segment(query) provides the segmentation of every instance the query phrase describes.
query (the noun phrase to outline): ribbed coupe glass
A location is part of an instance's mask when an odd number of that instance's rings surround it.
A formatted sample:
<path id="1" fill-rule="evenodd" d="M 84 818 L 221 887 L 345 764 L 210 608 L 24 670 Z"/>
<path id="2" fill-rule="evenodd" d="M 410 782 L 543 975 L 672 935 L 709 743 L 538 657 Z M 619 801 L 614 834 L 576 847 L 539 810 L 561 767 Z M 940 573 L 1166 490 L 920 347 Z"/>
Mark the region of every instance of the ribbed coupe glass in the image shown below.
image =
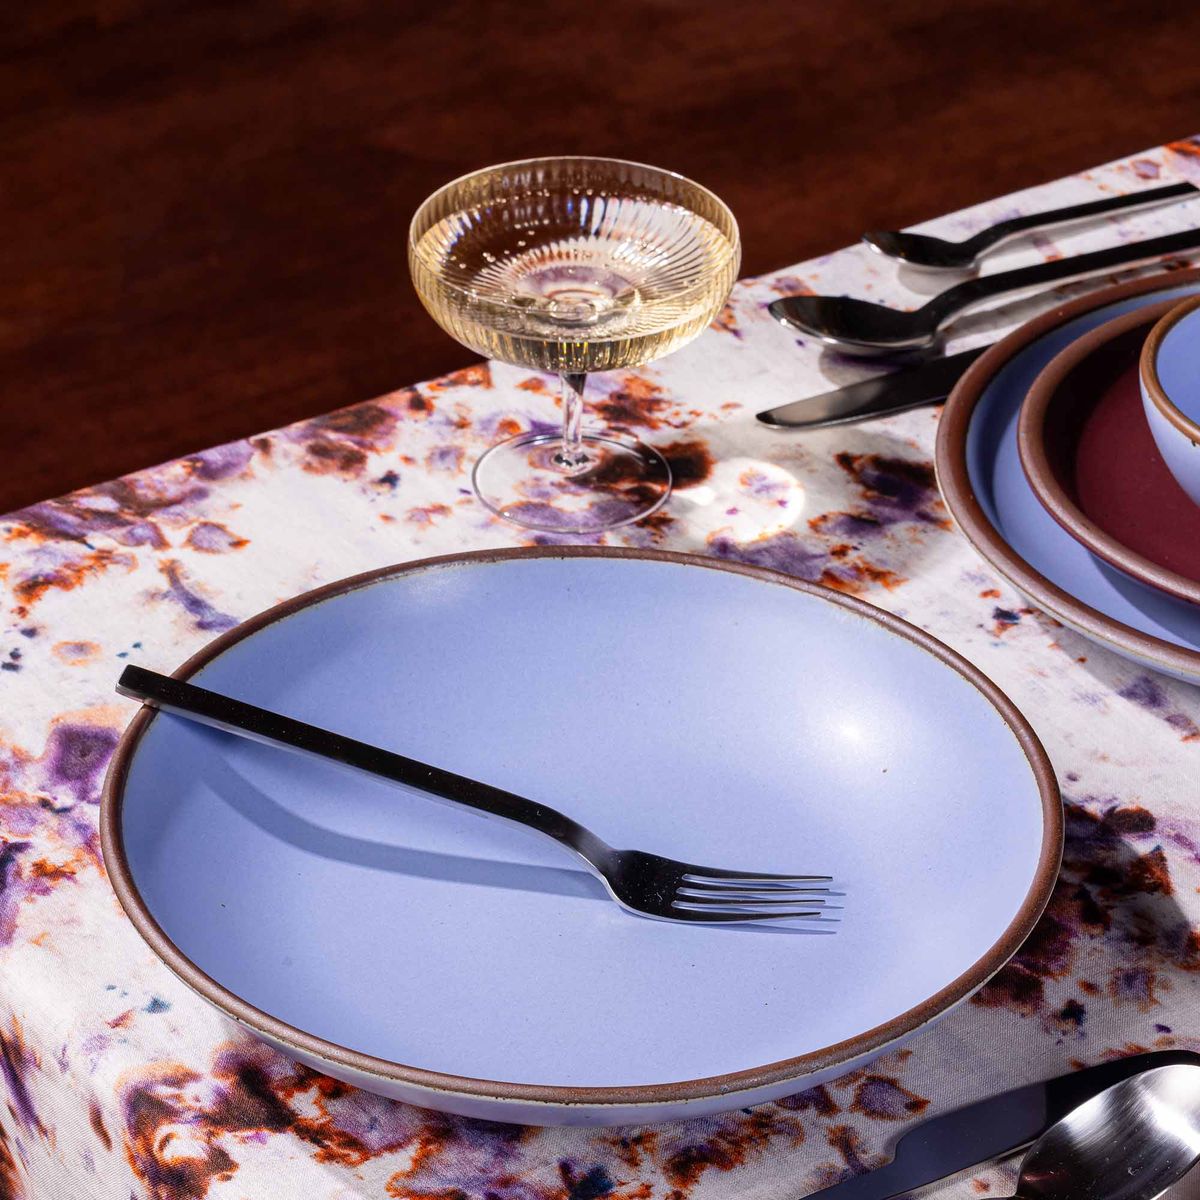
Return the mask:
<path id="1" fill-rule="evenodd" d="M 697 336 L 719 312 L 738 273 L 740 246 L 736 222 L 727 207 L 711 192 L 682 176 L 649 166 L 605 158 L 553 157 L 487 167 L 445 185 L 420 205 L 409 230 L 409 262 L 416 290 L 434 319 L 455 339 L 488 358 L 560 375 L 562 398 L 562 433 L 533 429 L 491 447 L 472 471 L 476 494 L 491 511 L 532 529 L 591 534 L 641 519 L 661 506 L 671 490 L 670 466 L 657 451 L 623 434 L 582 429 L 583 393 L 589 372 L 631 368 L 665 355 Z"/>

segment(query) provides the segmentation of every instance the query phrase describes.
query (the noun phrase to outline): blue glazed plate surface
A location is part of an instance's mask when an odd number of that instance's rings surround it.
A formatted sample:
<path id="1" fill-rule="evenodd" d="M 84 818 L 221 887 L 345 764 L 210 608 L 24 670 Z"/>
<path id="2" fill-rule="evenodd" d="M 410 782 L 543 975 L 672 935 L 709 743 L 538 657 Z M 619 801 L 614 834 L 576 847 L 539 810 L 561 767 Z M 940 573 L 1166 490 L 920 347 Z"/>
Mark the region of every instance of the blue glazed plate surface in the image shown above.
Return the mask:
<path id="1" fill-rule="evenodd" d="M 553 550 L 416 563 L 233 630 L 191 677 L 205 686 L 481 779 L 563 808 L 614 844 L 737 869 L 830 872 L 846 894 L 836 920 L 791 928 L 682 926 L 625 913 L 555 844 L 336 768 L 162 715 L 138 718 L 122 746 L 106 797 L 106 857 L 121 899 L 160 954 L 207 998 L 265 1036 L 336 1075 L 419 1103 L 503 1119 L 604 1121 L 680 1115 L 788 1093 L 922 1027 L 995 971 L 1038 916 L 1054 877 L 1061 833 L 1057 795 L 1039 744 L 1003 696 L 935 642 L 864 605 L 772 574 L 694 559 Z"/>

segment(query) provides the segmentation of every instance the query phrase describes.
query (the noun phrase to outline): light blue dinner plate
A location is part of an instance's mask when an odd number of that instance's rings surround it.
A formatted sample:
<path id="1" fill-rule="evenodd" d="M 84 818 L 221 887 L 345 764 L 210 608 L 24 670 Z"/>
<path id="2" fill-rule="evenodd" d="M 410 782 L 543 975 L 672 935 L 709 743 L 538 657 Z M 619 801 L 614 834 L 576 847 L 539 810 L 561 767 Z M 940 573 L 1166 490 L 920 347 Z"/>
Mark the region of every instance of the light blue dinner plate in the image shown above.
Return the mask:
<path id="1" fill-rule="evenodd" d="M 1004 576 L 1043 609 L 1067 625 L 1128 658 L 1190 682 L 1200 682 L 1200 608 L 1129 578 L 1093 555 L 1050 516 L 1030 488 L 1018 457 L 1017 432 L 1019 410 L 1035 378 L 1061 350 L 1098 325 L 1141 306 L 1200 292 L 1200 271 L 1188 270 L 1139 280 L 1094 293 L 1047 313 L 1010 334 L 978 360 L 952 393 L 938 430 L 937 475 L 947 506 L 976 549 Z"/>
<path id="2" fill-rule="evenodd" d="M 204 998 L 287 1052 L 339 1078 L 428 1107 L 516 1122 L 624 1124 L 722 1110 L 788 1094 L 906 1039 L 980 986 L 1027 935 L 1050 894 L 1061 848 L 1060 800 L 1044 753 L 1022 716 L 986 678 L 931 637 L 863 603 L 784 576 L 715 560 L 642 552 L 562 548 L 467 555 L 391 568 L 322 589 L 265 613 L 225 635 L 180 670 L 205 686 L 554 804 L 618 845 L 739 869 L 832 873 L 844 907 L 816 925 L 709 927 L 641 919 L 622 910 L 555 844 L 325 764 L 143 710 L 127 731 L 110 770 L 102 821 L 109 876 L 136 925 L 162 959 Z"/>

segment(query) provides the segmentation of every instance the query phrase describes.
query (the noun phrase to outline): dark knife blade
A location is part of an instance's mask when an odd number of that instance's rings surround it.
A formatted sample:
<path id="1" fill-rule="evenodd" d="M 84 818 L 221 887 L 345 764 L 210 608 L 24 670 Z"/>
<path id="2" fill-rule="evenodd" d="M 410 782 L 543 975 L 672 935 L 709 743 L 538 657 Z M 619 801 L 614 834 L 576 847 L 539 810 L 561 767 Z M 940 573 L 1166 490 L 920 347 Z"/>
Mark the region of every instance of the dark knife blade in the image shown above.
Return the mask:
<path id="1" fill-rule="evenodd" d="M 1131 1076 L 1153 1068 L 1178 1063 L 1200 1064 L 1200 1054 L 1184 1051 L 1159 1051 L 1139 1054 L 1092 1066 L 1042 1082 L 1011 1090 L 927 1120 L 901 1136 L 892 1161 L 879 1168 L 810 1194 L 811 1200 L 889 1200 L 1028 1145 L 1063 1116 L 1098 1093 Z"/>
<path id="2" fill-rule="evenodd" d="M 759 413 L 756 419 L 768 425 L 795 428 L 817 428 L 837 425 L 895 413 L 943 400 L 971 364 L 989 347 L 983 346 L 902 369 Z"/>

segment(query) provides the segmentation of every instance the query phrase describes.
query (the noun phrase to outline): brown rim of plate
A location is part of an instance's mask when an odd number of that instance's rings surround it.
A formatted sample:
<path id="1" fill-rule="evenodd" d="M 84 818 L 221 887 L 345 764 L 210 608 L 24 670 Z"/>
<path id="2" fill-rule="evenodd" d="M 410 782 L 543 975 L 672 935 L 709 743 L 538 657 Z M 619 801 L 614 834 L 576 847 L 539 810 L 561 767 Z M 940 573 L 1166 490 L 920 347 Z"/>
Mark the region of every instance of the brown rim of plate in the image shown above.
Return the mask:
<path id="1" fill-rule="evenodd" d="M 1018 449 L 1023 469 L 1033 491 L 1047 512 L 1073 537 L 1095 555 L 1146 585 L 1192 603 L 1200 604 L 1200 583 L 1154 562 L 1118 540 L 1088 517 L 1069 495 L 1052 469 L 1045 445 L 1045 422 L 1059 388 L 1076 368 L 1098 350 L 1142 326 L 1151 326 L 1178 304 L 1169 300 L 1151 304 L 1120 316 L 1092 330 L 1059 353 L 1037 377 L 1023 402 L 1018 423 Z"/>
<path id="2" fill-rule="evenodd" d="M 952 390 L 939 423 L 935 456 L 936 475 L 944 501 L 963 534 L 1000 575 L 1049 614 L 1107 646 L 1134 655 L 1187 678 L 1200 679 L 1200 651 L 1188 649 L 1134 629 L 1081 602 L 1043 576 L 1015 552 L 990 521 L 976 497 L 966 464 L 966 443 L 972 416 L 986 388 L 1005 365 L 1024 349 L 1058 327 L 1095 310 L 1129 298 L 1200 282 L 1200 267 L 1160 273 L 1093 292 L 1039 315 L 1003 338 L 976 360 Z"/>
<path id="3" fill-rule="evenodd" d="M 1168 397 L 1160 381 L 1157 370 L 1157 357 L 1162 342 L 1171 329 L 1183 318 L 1200 307 L 1200 296 L 1177 301 L 1161 318 L 1151 331 L 1143 347 L 1139 363 L 1139 374 L 1153 404 L 1163 417 L 1195 444 L 1200 445 L 1200 426 L 1184 414 Z"/>
<path id="4" fill-rule="evenodd" d="M 894 1019 L 845 1041 L 783 1061 L 713 1077 L 656 1085 L 585 1087 L 509 1083 L 473 1078 L 402 1065 L 332 1043 L 270 1016 L 221 986 L 185 956 L 156 922 L 138 892 L 124 852 L 120 824 L 124 784 L 139 741 L 154 718 L 154 710 L 142 706 L 124 731 L 108 768 L 101 803 L 100 825 L 104 862 L 115 893 L 139 933 L 168 968 L 197 993 L 239 1023 L 318 1059 L 380 1078 L 443 1093 L 560 1106 L 657 1105 L 753 1090 L 836 1066 L 885 1047 L 975 992 L 1010 959 L 1045 909 L 1057 877 L 1063 842 L 1063 816 L 1059 790 L 1048 756 L 1031 726 L 1010 699 L 979 669 L 925 631 L 863 601 L 768 569 L 693 554 L 587 546 L 505 548 L 436 557 L 371 570 L 318 588 L 269 608 L 214 639 L 173 673 L 186 679 L 233 645 L 269 625 L 311 605 L 394 576 L 433 567 L 529 558 L 588 558 L 643 559 L 733 572 L 798 590 L 840 606 L 923 648 L 971 684 L 987 699 L 1009 727 L 1029 762 L 1042 801 L 1043 833 L 1038 863 L 1029 889 L 1013 920 L 985 955 L 940 991 Z"/>

